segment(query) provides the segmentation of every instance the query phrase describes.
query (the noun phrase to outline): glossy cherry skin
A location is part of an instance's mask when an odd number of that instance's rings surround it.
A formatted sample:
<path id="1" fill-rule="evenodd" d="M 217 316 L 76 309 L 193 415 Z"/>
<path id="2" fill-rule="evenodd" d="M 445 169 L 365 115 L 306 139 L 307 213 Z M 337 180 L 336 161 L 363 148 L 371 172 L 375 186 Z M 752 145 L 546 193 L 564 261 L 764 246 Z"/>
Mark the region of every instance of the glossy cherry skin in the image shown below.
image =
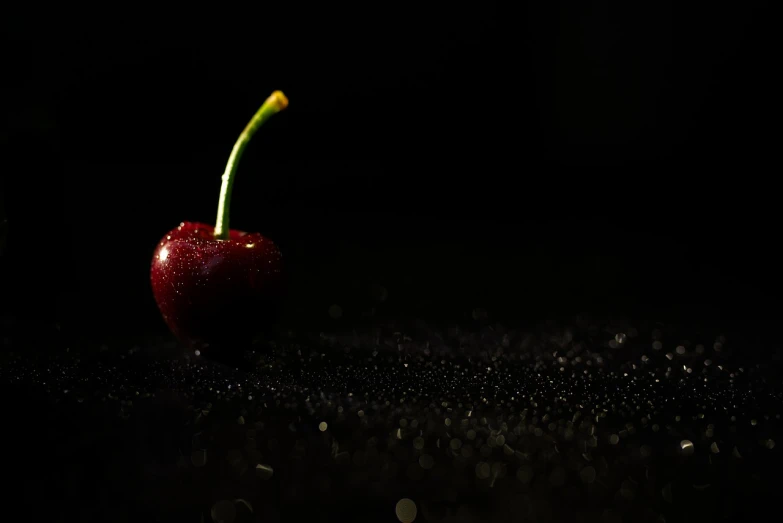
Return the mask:
<path id="1" fill-rule="evenodd" d="M 199 349 L 207 355 L 217 356 L 221 353 L 242 351 L 248 347 L 255 337 L 273 327 L 281 303 L 283 288 L 281 253 L 274 243 L 260 234 L 231 230 L 228 240 L 219 240 L 214 237 L 214 226 L 200 223 L 184 222 L 164 236 L 155 249 L 151 265 L 151 281 L 153 294 L 165 322 L 178 339 L 192 349 Z"/>

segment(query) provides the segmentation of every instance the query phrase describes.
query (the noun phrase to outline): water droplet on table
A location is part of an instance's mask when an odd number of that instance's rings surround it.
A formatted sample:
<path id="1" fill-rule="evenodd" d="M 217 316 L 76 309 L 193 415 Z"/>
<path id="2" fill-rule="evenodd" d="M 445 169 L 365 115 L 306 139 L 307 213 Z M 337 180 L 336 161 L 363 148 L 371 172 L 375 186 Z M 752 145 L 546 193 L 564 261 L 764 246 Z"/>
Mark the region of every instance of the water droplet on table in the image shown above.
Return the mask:
<path id="1" fill-rule="evenodd" d="M 415 521 L 417 514 L 417 506 L 410 498 L 404 498 L 399 500 L 395 508 L 395 512 L 398 519 L 401 523 L 412 523 Z"/>
<path id="2" fill-rule="evenodd" d="M 263 480 L 268 480 L 272 477 L 274 472 L 272 467 L 268 465 L 264 464 L 256 464 L 256 473 L 259 478 Z"/>

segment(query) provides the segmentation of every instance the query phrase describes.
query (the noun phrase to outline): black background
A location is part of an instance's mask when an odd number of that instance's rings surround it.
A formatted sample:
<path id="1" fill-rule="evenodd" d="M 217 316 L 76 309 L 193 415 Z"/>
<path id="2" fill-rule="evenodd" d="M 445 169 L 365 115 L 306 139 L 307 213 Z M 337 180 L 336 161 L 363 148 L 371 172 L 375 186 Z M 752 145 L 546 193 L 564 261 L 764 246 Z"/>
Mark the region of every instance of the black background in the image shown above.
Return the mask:
<path id="1" fill-rule="evenodd" d="M 149 290 L 149 263 L 156 241 L 181 221 L 214 222 L 221 173 L 236 136 L 271 90 L 283 89 L 291 107 L 271 120 L 253 139 L 239 170 L 232 207 L 232 227 L 267 234 L 283 248 L 293 283 L 286 308 L 288 324 L 301 329 L 341 328 L 354 324 L 373 306 L 371 284 L 386 286 L 389 297 L 376 314 L 456 322 L 482 306 L 494 320 L 523 323 L 584 312 L 752 329 L 778 325 L 780 296 L 776 127 L 780 118 L 773 20 L 765 5 L 750 3 L 683 8 L 673 2 L 575 2 L 569 6 L 537 1 L 503 13 L 491 2 L 422 7 L 421 3 L 342 7 L 317 3 L 195 8 L 174 13 L 155 11 L 6 13 L 2 18 L 2 191 L 6 241 L 1 259 L 4 317 L 54 329 L 90 343 L 166 332 Z M 336 323 L 326 313 L 332 303 L 343 305 L 345 317 Z"/>

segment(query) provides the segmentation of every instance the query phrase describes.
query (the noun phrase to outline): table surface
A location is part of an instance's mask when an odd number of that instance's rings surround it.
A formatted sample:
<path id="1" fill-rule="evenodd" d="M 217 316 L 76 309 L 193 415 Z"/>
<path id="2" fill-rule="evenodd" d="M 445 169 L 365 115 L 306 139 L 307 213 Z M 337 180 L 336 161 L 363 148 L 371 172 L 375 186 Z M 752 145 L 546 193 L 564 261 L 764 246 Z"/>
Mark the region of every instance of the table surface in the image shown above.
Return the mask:
<path id="1" fill-rule="evenodd" d="M 681 521 L 701 521 L 757 515 L 763 521 L 781 483 L 780 441 L 782 402 L 775 365 L 744 364 L 736 341 L 717 333 L 695 338 L 674 327 L 577 321 L 572 324 L 545 324 L 535 329 L 514 330 L 489 322 L 470 328 L 390 325 L 338 333 L 290 333 L 248 355 L 246 368 L 239 370 L 184 353 L 168 338 L 43 353 L 16 349 L 2 353 L 0 377 L 5 405 L 6 449 L 16 495 L 7 497 L 9 510 L 52 521 L 396 521 L 395 505 L 405 497 L 417 504 L 417 521 Z"/>

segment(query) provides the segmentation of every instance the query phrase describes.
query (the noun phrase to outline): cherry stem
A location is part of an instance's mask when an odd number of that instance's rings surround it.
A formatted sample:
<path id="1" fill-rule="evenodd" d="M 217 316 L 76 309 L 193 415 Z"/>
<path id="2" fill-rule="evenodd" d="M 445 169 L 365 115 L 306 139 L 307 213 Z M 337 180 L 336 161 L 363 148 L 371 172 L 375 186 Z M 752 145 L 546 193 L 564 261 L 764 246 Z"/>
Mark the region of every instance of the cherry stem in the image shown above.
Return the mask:
<path id="1" fill-rule="evenodd" d="M 289 99 L 279 90 L 273 92 L 261 106 L 247 125 L 235 143 L 223 174 L 216 223 L 214 230 L 214 237 L 225 240 L 229 238 L 229 224 L 230 202 L 233 184 L 238 165 L 245 148 L 256 131 L 273 115 L 287 107 Z"/>

